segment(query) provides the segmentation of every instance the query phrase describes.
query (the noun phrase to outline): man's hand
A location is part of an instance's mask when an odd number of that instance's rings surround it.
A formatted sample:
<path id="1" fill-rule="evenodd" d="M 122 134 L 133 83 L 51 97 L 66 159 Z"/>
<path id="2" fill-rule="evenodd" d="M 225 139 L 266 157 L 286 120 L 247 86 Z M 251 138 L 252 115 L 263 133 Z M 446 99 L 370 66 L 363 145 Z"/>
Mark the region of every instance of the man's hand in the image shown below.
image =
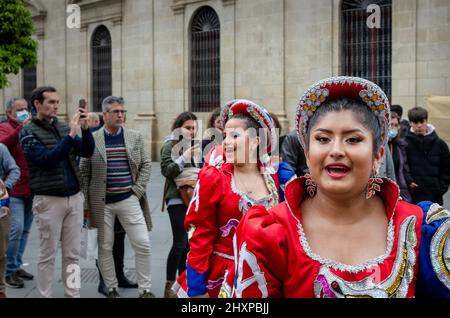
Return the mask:
<path id="1" fill-rule="evenodd" d="M 70 135 L 73 139 L 74 138 L 81 132 L 80 119 L 80 114 L 78 111 L 73 117 L 70 123 L 70 128 L 69 137 Z"/>
<path id="2" fill-rule="evenodd" d="M 22 126 L 26 126 L 27 125 L 31 122 L 32 118 L 31 114 L 27 119 L 22 122 Z"/>
<path id="3" fill-rule="evenodd" d="M 413 182 L 408 186 L 412 189 L 419 187 L 419 185 L 418 185 L 414 182 Z"/>
<path id="4" fill-rule="evenodd" d="M 79 109 L 80 115 L 80 121 L 81 129 L 86 130 L 89 128 L 87 118 L 87 111 L 85 109 L 81 108 Z"/>

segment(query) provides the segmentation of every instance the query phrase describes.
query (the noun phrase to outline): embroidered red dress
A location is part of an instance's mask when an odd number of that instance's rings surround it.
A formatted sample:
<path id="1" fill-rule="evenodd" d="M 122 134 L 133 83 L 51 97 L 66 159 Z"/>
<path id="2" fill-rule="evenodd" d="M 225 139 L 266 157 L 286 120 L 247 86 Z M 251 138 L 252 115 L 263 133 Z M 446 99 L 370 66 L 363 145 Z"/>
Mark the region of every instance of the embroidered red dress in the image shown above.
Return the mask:
<path id="1" fill-rule="evenodd" d="M 200 171 L 198 180 L 188 210 L 184 224 L 188 233 L 190 248 L 187 260 L 187 270 L 178 279 L 173 288 L 180 297 L 201 295 L 208 292 L 210 297 L 227 297 L 231 297 L 234 277 L 234 261 L 233 238 L 237 227 L 242 217 L 251 206 L 260 204 L 268 208 L 274 207 L 278 202 L 278 182 L 275 175 L 263 175 L 270 193 L 267 197 L 257 201 L 252 200 L 244 193 L 237 190 L 233 176 L 234 166 L 226 163 L 222 167 L 212 166 L 207 166 Z"/>
<path id="2" fill-rule="evenodd" d="M 351 297 L 413 297 L 415 293 L 415 286 L 418 269 L 418 262 L 424 213 L 419 207 L 400 200 L 398 186 L 387 179 L 383 179 L 380 195 L 384 202 L 389 223 L 387 239 L 387 249 L 385 254 L 356 266 L 345 265 L 319 256 L 311 250 L 302 227 L 302 218 L 301 203 L 305 196 L 304 178 L 298 178 L 288 184 L 285 191 L 286 201 L 268 211 L 262 207 L 253 207 L 242 219 L 236 235 L 238 252 L 235 297 L 326 297 L 330 298 Z M 429 211 L 426 224 L 439 219 L 447 221 L 442 223 L 441 231 L 448 230 L 448 214 L 442 209 L 436 209 L 432 216 Z M 446 240 L 441 235 L 432 250 L 436 250 L 436 255 L 449 255 L 442 247 Z M 445 294 L 445 283 L 448 289 L 448 278 L 440 275 L 440 282 Z M 443 257 L 441 261 L 431 262 L 438 264 L 449 261 Z M 430 246 L 425 247 L 430 251 Z"/>

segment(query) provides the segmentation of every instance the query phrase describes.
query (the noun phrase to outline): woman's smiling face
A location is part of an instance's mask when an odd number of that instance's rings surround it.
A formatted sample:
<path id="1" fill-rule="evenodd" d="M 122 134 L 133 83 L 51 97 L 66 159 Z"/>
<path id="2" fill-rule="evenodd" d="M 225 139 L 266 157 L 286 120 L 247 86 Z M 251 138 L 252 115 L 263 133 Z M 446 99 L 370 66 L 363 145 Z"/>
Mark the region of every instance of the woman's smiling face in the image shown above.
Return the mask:
<path id="1" fill-rule="evenodd" d="M 245 120 L 231 118 L 233 119 L 228 120 L 225 126 L 224 133 L 225 135 L 223 145 L 226 162 L 234 164 L 242 164 L 249 163 L 254 161 L 256 164 L 256 153 L 259 142 L 259 138 L 255 136 L 251 136 Z"/>
<path id="2" fill-rule="evenodd" d="M 384 151 L 382 147 L 375 156 L 374 153 L 374 138 L 372 132 L 362 124 L 361 120 L 351 110 L 342 110 L 338 111 L 331 111 L 323 115 L 311 128 L 309 136 L 309 147 L 306 152 L 306 156 L 312 179 L 316 182 L 319 191 L 331 195 L 345 195 L 346 197 L 354 195 L 359 195 L 364 192 L 369 178 L 378 165 Z"/>

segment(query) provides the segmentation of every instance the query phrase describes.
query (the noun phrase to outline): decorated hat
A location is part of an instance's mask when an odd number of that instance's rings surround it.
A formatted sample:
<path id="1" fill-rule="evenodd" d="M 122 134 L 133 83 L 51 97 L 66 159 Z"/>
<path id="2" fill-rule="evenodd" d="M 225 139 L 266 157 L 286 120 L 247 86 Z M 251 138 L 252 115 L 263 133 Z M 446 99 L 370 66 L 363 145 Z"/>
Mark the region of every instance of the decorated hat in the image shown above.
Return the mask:
<path id="1" fill-rule="evenodd" d="M 298 136 L 303 147 L 305 148 L 308 128 L 310 120 L 313 116 L 315 111 L 324 103 L 329 101 L 347 98 L 351 100 L 360 101 L 370 109 L 376 116 L 379 122 L 381 130 L 382 146 L 387 142 L 390 120 L 390 104 L 388 98 L 381 88 L 371 81 L 357 77 L 339 76 L 325 79 L 317 82 L 306 90 L 297 105 L 296 120 L 296 127 Z"/>
<path id="2" fill-rule="evenodd" d="M 223 107 L 221 111 L 221 115 L 223 127 L 225 127 L 226 122 L 233 117 L 239 114 L 243 114 L 251 117 L 256 120 L 262 128 L 268 129 L 269 137 L 267 143 L 267 148 L 262 150 L 265 153 L 269 153 L 276 147 L 277 143 L 277 136 L 273 120 L 268 111 L 264 107 L 260 106 L 255 103 L 248 100 L 240 99 L 228 101 Z"/>

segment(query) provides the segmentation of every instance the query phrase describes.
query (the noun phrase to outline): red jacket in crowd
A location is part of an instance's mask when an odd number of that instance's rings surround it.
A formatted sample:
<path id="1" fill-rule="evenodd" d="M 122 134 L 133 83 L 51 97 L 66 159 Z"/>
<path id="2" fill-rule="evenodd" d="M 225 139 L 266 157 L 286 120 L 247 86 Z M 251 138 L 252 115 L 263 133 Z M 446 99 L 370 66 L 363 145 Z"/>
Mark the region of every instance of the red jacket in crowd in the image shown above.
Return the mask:
<path id="1" fill-rule="evenodd" d="M 19 180 L 16 184 L 10 195 L 14 197 L 19 197 L 26 198 L 31 196 L 31 192 L 29 184 L 30 178 L 28 166 L 23 152 L 20 146 L 19 139 L 19 134 L 23 126 L 9 117 L 7 121 L 0 124 L 0 143 L 3 143 L 8 149 L 15 160 L 21 172 L 21 175 Z"/>

